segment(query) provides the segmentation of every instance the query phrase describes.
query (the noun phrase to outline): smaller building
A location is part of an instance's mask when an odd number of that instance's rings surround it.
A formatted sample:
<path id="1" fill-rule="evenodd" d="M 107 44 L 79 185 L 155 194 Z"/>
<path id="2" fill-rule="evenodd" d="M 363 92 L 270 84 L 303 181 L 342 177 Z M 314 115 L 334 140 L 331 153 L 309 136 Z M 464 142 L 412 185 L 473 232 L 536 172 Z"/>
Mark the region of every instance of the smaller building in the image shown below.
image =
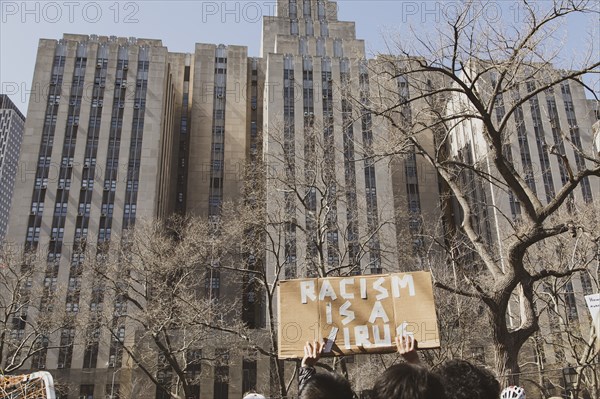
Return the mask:
<path id="1" fill-rule="evenodd" d="M 0 241 L 4 240 L 6 234 L 9 214 L 11 206 L 14 185 L 18 168 L 18 163 L 25 122 L 25 117 L 6 94 L 0 94 Z"/>

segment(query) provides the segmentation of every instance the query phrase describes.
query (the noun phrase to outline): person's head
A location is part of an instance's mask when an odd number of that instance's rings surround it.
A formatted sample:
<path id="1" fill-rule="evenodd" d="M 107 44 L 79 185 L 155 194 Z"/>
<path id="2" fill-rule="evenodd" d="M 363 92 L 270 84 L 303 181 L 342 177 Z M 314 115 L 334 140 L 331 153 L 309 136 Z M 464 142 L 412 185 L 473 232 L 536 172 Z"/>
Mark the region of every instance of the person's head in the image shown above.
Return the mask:
<path id="1" fill-rule="evenodd" d="M 406 363 L 402 363 L 390 367 L 377 379 L 373 388 L 374 399 L 445 399 L 444 389 L 439 379 L 425 368 L 419 365 Z"/>
<path id="2" fill-rule="evenodd" d="M 338 374 L 327 372 L 319 372 L 312 376 L 307 382 L 300 395 L 299 399 L 353 399 L 354 395 L 349 382 L 344 378 Z"/>
<path id="3" fill-rule="evenodd" d="M 517 386 L 509 386 L 502 391 L 500 398 L 503 399 L 526 399 L 525 391 L 523 387 Z"/>
<path id="4" fill-rule="evenodd" d="M 500 395 L 500 384 L 491 372 L 481 367 L 476 366 L 466 361 L 457 359 L 447 361 L 437 368 L 436 373 L 441 379 L 445 389 L 448 399 L 483 399 L 498 398 Z"/>

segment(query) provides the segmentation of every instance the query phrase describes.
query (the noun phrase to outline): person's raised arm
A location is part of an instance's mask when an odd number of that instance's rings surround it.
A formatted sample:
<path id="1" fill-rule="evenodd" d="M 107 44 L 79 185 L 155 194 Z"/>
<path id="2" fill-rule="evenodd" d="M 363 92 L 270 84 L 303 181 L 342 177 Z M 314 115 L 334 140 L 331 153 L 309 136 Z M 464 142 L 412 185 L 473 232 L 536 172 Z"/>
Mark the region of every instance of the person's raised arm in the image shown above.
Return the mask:
<path id="1" fill-rule="evenodd" d="M 320 358 L 324 345 L 322 342 L 314 341 L 312 343 L 307 341 L 304 347 L 304 356 L 301 363 L 301 367 L 298 374 L 298 386 L 300 397 L 307 383 L 316 373 L 316 371 L 314 367 Z"/>

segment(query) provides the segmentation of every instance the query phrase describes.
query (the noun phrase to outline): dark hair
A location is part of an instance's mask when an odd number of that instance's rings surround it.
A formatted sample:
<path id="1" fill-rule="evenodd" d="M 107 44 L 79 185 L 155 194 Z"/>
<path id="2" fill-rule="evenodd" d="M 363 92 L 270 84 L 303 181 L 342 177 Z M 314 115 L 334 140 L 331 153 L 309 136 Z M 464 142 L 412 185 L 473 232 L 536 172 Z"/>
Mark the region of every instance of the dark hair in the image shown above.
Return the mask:
<path id="1" fill-rule="evenodd" d="M 353 399 L 354 395 L 349 382 L 344 378 L 337 374 L 329 372 L 320 372 L 313 375 L 307 382 L 300 394 L 299 399 Z"/>
<path id="2" fill-rule="evenodd" d="M 406 363 L 402 363 L 389 367 L 376 381 L 373 389 L 374 399 L 445 399 L 444 389 L 441 383 L 437 377 L 422 366 Z"/>
<path id="3" fill-rule="evenodd" d="M 436 372 L 442 381 L 445 388 L 448 399 L 482 399 L 497 398 L 500 396 L 501 388 L 500 384 L 492 373 L 482 367 L 476 366 L 467 361 L 455 359 L 447 361 L 437 368 Z"/>

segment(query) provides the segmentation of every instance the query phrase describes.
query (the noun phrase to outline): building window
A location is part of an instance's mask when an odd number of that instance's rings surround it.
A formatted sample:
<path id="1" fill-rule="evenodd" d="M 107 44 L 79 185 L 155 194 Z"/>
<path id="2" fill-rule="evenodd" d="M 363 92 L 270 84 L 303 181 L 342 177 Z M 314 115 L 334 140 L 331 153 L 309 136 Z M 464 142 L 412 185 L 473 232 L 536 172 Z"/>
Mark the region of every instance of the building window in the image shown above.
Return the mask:
<path id="1" fill-rule="evenodd" d="M 583 272 L 580 276 L 583 292 L 584 295 L 589 295 L 593 293 L 593 288 L 592 281 L 590 276 L 587 272 Z"/>
<path id="2" fill-rule="evenodd" d="M 105 390 L 105 398 L 108 399 L 120 399 L 120 392 L 119 394 L 120 389 L 120 385 L 118 384 L 114 384 L 110 383 L 112 384 L 107 384 Z"/>
<path id="3" fill-rule="evenodd" d="M 82 263 L 85 259 L 85 254 L 81 253 L 74 253 L 72 256 L 71 260 L 71 264 L 72 266 L 76 266 Z"/>
<path id="4" fill-rule="evenodd" d="M 568 282 L 565 286 L 566 291 L 564 295 L 565 304 L 566 306 L 567 318 L 569 322 L 576 322 L 578 319 L 578 314 L 575 295 L 573 291 L 573 287 L 571 282 Z"/>
<path id="5" fill-rule="evenodd" d="M 132 180 L 134 181 L 129 180 L 128 182 L 127 180 L 127 191 L 138 191 L 139 186 L 139 182 L 136 180 Z"/>
<path id="6" fill-rule="evenodd" d="M 257 360 L 254 358 L 244 358 L 243 361 L 242 392 L 247 392 L 256 389 L 257 381 Z"/>
<path id="7" fill-rule="evenodd" d="M 75 330 L 71 328 L 61 330 L 60 346 L 58 356 L 58 368 L 70 368 L 71 366 L 72 355 L 73 347 L 73 343 L 75 335 Z"/>
<path id="8" fill-rule="evenodd" d="M 79 399 L 94 399 L 94 385 L 82 385 L 81 384 L 80 389 Z"/>
<path id="9" fill-rule="evenodd" d="M 51 239 L 55 240 L 62 239 L 64 236 L 64 229 L 63 227 L 57 228 L 59 227 L 54 227 L 53 226 L 52 231 Z"/>
<path id="10" fill-rule="evenodd" d="M 96 368 L 97 359 L 98 355 L 98 342 L 91 342 L 86 348 L 84 353 L 83 368 Z"/>
<path id="11" fill-rule="evenodd" d="M 163 354 L 159 354 L 157 364 L 158 369 L 156 378 L 161 385 L 156 387 L 156 399 L 169 399 L 171 396 L 164 390 L 170 390 L 172 386 L 172 371 L 170 367 Z"/>
<path id="12" fill-rule="evenodd" d="M 113 213 L 114 208 L 114 204 L 102 204 L 101 209 L 101 216 L 111 216 Z"/>
<path id="13" fill-rule="evenodd" d="M 44 287 L 45 287 L 50 291 L 54 291 L 56 288 L 57 281 L 57 277 L 45 277 L 44 282 Z"/>
<path id="14" fill-rule="evenodd" d="M 213 271 L 211 276 L 207 277 L 205 284 L 206 297 L 213 299 L 218 299 L 220 292 L 220 276 L 218 271 Z"/>
<path id="15" fill-rule="evenodd" d="M 306 36 L 313 36 L 314 34 L 314 28 L 313 21 L 310 19 L 306 19 L 308 20 L 305 20 L 305 31 Z"/>
<path id="16" fill-rule="evenodd" d="M 67 214 L 67 202 L 62 203 L 58 202 L 55 205 L 55 215 L 64 216 Z M 55 228 L 54 230 L 53 228 L 53 234 L 54 232 Z"/>
<path id="17" fill-rule="evenodd" d="M 220 196 L 218 195 L 211 195 L 209 198 L 209 205 L 212 207 L 219 206 L 220 204 Z"/>
<path id="18" fill-rule="evenodd" d="M 104 183 L 104 190 L 109 191 L 116 191 L 116 187 L 117 183 L 116 180 L 105 180 Z"/>
<path id="19" fill-rule="evenodd" d="M 125 215 L 135 215 L 136 211 L 136 204 L 125 204 L 124 211 Z"/>
<path id="20" fill-rule="evenodd" d="M 35 214 L 39 214 L 43 213 L 44 205 L 44 203 L 42 202 L 33 202 L 32 205 L 31 212 Z"/>
<path id="21" fill-rule="evenodd" d="M 43 189 L 47 188 L 48 182 L 48 178 L 42 178 L 38 177 L 35 181 L 35 187 L 38 188 L 43 188 Z"/>
<path id="22" fill-rule="evenodd" d="M 98 236 L 98 241 L 106 241 L 110 240 L 111 232 L 111 228 L 100 228 Z"/>
<path id="23" fill-rule="evenodd" d="M 474 362 L 481 364 L 485 364 L 485 351 L 483 346 L 474 346 L 476 347 L 472 347 L 472 358 Z"/>
<path id="24" fill-rule="evenodd" d="M 113 342 L 111 345 L 108 364 L 108 367 L 113 368 L 120 368 L 122 365 L 122 348 L 117 344 Z"/>
<path id="25" fill-rule="evenodd" d="M 93 189 L 94 180 L 92 179 L 83 179 L 82 182 L 82 189 L 85 190 L 89 190 Z"/>
<path id="26" fill-rule="evenodd" d="M 78 313 L 79 309 L 79 304 L 75 302 L 67 302 L 65 308 L 66 312 L 73 313 Z"/>
<path id="27" fill-rule="evenodd" d="M 329 32 L 328 25 L 327 21 L 320 21 L 320 30 L 321 28 L 320 36 L 323 37 L 327 37 L 329 36 Z"/>
<path id="28" fill-rule="evenodd" d="M 333 43 L 334 55 L 334 57 L 338 57 L 339 58 L 343 57 L 343 48 L 341 39 L 335 39 Z"/>
<path id="29" fill-rule="evenodd" d="M 88 228 L 77 227 L 75 233 L 75 238 L 78 239 L 85 239 L 87 236 L 88 232 Z"/>
<path id="30" fill-rule="evenodd" d="M 303 14 L 304 18 L 310 18 L 312 14 L 311 5 L 311 1 L 309 0 L 303 0 Z"/>
<path id="31" fill-rule="evenodd" d="M 321 0 L 317 2 L 317 9 L 318 15 L 317 13 L 318 18 L 320 21 L 325 19 L 326 18 L 326 14 L 325 5 L 324 1 Z"/>
<path id="32" fill-rule="evenodd" d="M 229 379 L 229 368 L 228 364 L 229 356 L 227 351 L 223 349 L 215 349 L 215 356 L 217 360 L 217 365 L 214 372 L 214 399 L 228 399 Z"/>

